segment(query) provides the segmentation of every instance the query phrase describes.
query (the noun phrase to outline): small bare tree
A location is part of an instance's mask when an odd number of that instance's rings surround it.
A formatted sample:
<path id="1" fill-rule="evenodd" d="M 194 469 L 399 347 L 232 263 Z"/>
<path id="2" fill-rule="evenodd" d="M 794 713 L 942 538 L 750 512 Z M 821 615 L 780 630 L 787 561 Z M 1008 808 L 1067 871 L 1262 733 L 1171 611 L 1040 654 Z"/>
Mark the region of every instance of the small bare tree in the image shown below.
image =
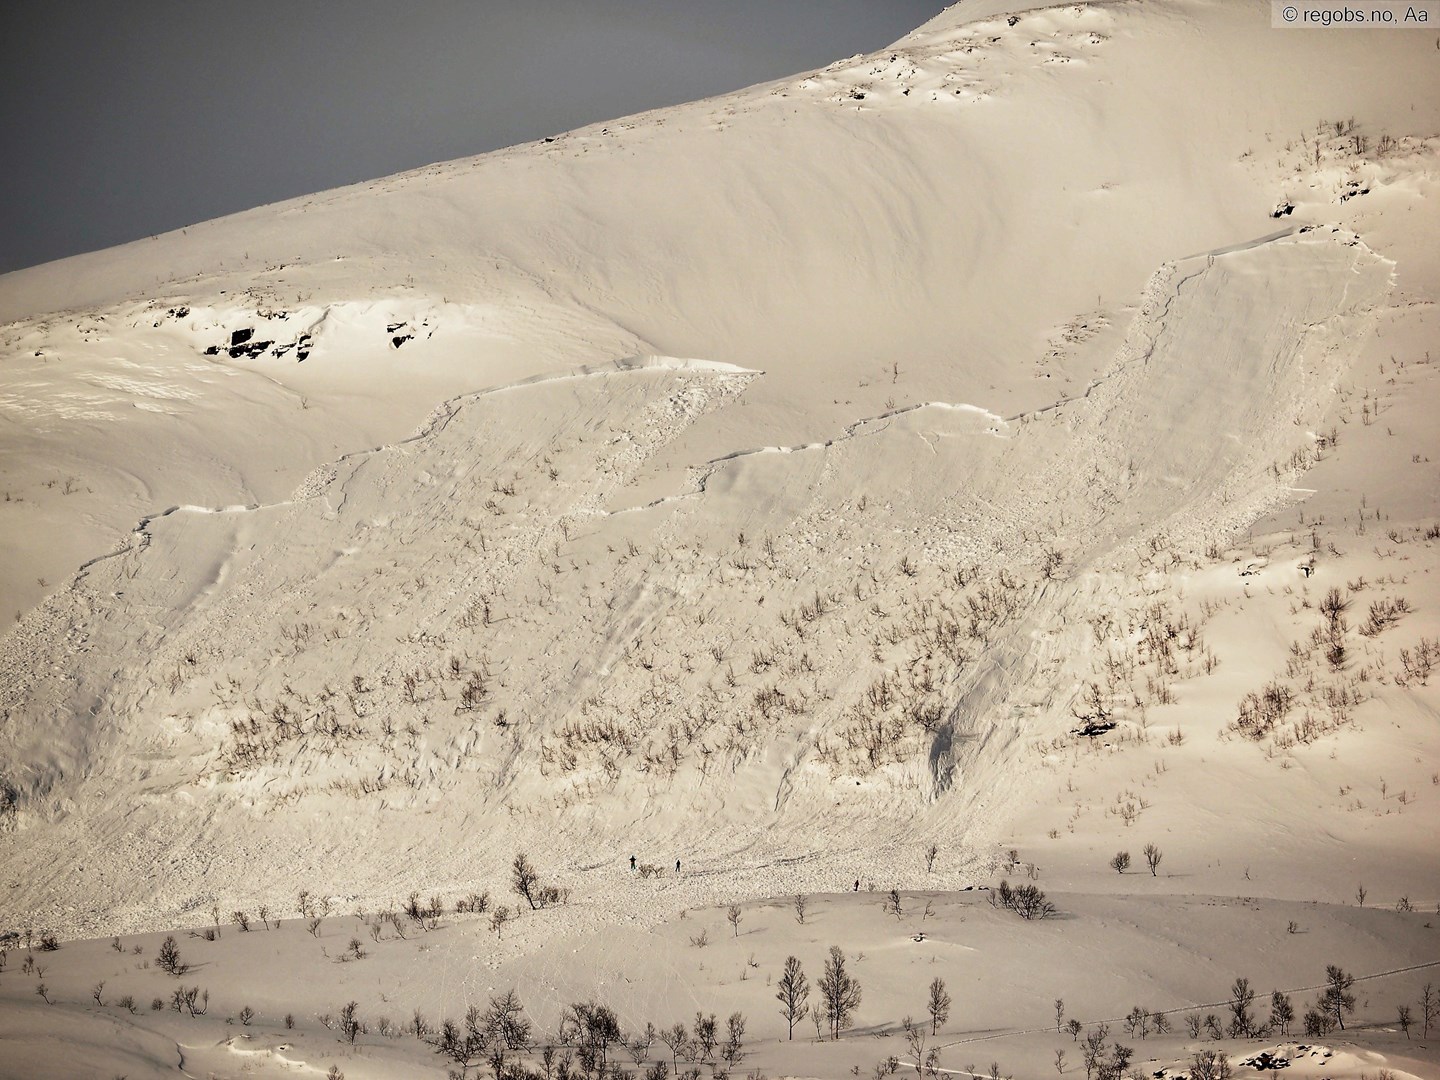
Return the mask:
<path id="1" fill-rule="evenodd" d="M 679 1075 L 678 1062 L 679 1057 L 687 1054 L 690 1043 L 688 1032 L 683 1022 L 678 1022 L 671 1027 L 663 1030 L 659 1034 L 660 1041 L 665 1044 L 672 1054 L 672 1070 Z"/>
<path id="2" fill-rule="evenodd" d="M 925 864 L 927 873 L 932 872 L 934 864 L 939 852 L 939 848 L 937 844 L 933 842 L 927 848 L 925 852 Z"/>
<path id="3" fill-rule="evenodd" d="M 1082 1059 L 1088 1080 L 1099 1065 L 1103 1056 L 1103 1050 L 1109 1030 L 1107 1025 L 1102 1023 L 1091 1029 L 1082 1044 Z"/>
<path id="4" fill-rule="evenodd" d="M 731 1014 L 727 1020 L 727 1038 L 721 1049 L 721 1057 L 732 1068 L 740 1061 L 743 1055 L 743 1037 L 745 1032 L 746 1024 L 744 1016 L 737 1011 Z"/>
<path id="5" fill-rule="evenodd" d="M 182 976 L 189 970 L 188 965 L 181 963 L 178 946 L 173 936 L 167 936 L 159 948 L 157 955 L 157 965 L 164 971 L 176 977 Z"/>
<path id="6" fill-rule="evenodd" d="M 568 901 L 568 890 L 560 889 L 553 885 L 542 885 L 539 881 L 538 872 L 523 853 L 517 853 L 512 863 L 512 886 L 515 892 L 522 896 L 529 904 L 532 910 L 548 907 Z"/>
<path id="7" fill-rule="evenodd" d="M 716 1016 L 712 1013 L 707 1017 L 702 1011 L 697 1011 L 693 1024 L 694 1034 L 693 1038 L 702 1058 L 706 1061 L 710 1060 L 718 1040 L 718 1029 Z"/>
<path id="8" fill-rule="evenodd" d="M 363 1032 L 364 1026 L 358 1016 L 358 1002 L 352 1000 L 343 1007 L 340 1014 L 339 1024 L 342 1035 L 349 1043 L 354 1044 L 359 1034 Z"/>
<path id="9" fill-rule="evenodd" d="M 1340 626 L 1342 616 L 1348 607 L 1348 603 L 1338 588 L 1332 587 L 1321 600 L 1318 609 L 1333 631 Z"/>
<path id="10" fill-rule="evenodd" d="M 539 907 L 536 897 L 539 886 L 538 872 L 523 852 L 517 853 L 512 863 L 512 888 L 528 902 L 533 911 Z"/>
<path id="11" fill-rule="evenodd" d="M 1143 853 L 1152 877 L 1157 876 L 1157 869 L 1163 857 L 1162 853 L 1155 844 L 1149 843 L 1144 846 Z"/>
<path id="12" fill-rule="evenodd" d="M 884 910 L 894 915 L 898 922 L 903 916 L 902 900 L 897 887 L 892 887 L 887 894 L 883 904 Z"/>
<path id="13" fill-rule="evenodd" d="M 171 999 L 172 1008 L 177 1012 L 187 1011 L 192 1018 L 203 1014 L 208 1010 L 209 995 L 208 990 L 203 990 L 198 987 L 186 987 L 181 985 L 172 992 Z"/>
<path id="14" fill-rule="evenodd" d="M 1296 1017 L 1293 1005 L 1289 997 L 1277 989 L 1272 992 L 1269 1026 L 1283 1036 L 1289 1036 L 1289 1027 Z"/>
<path id="15" fill-rule="evenodd" d="M 513 988 L 501 995 L 491 997 L 484 1015 L 485 1028 L 492 1040 L 501 1043 L 507 1049 L 517 1051 L 527 1051 L 531 1045 L 532 1023 L 526 1018 L 524 1009 Z"/>
<path id="16" fill-rule="evenodd" d="M 838 1039 L 840 1032 L 850 1024 L 861 1000 L 861 985 L 848 971 L 846 958 L 841 948 L 832 945 L 818 986 L 825 1005 L 825 1012 L 833 1039 Z"/>
<path id="17" fill-rule="evenodd" d="M 1126 851 L 1120 851 L 1110 860 L 1109 865 L 1118 873 L 1123 874 L 1129 868 L 1131 861 L 1130 854 Z"/>
<path id="18" fill-rule="evenodd" d="M 643 1064 L 649 1056 L 650 1050 L 658 1035 L 653 1023 L 647 1022 L 644 1029 L 635 1033 L 633 1037 L 626 1043 L 626 1047 L 637 1067 Z"/>
<path id="19" fill-rule="evenodd" d="M 1249 1038 L 1254 1032 L 1254 1021 L 1250 1009 L 1256 994 L 1245 977 L 1238 977 L 1232 985 L 1229 1007 L 1232 1017 L 1229 1029 L 1232 1038 Z"/>
<path id="20" fill-rule="evenodd" d="M 503 928 L 512 918 L 511 909 L 506 905 L 497 905 L 491 916 L 490 928 L 497 933 L 497 939 L 503 936 Z"/>
<path id="21" fill-rule="evenodd" d="M 1227 1055 L 1223 1052 L 1207 1049 L 1193 1053 L 1188 1075 L 1193 1080 L 1229 1080 L 1234 1074 Z"/>
<path id="22" fill-rule="evenodd" d="M 808 903 L 806 897 L 802 894 L 796 894 L 794 901 L 794 907 L 797 923 L 804 925 Z"/>
<path id="23" fill-rule="evenodd" d="M 809 1011 L 808 999 L 810 991 L 810 985 L 799 960 L 793 954 L 785 960 L 783 972 L 777 986 L 776 999 L 781 1003 L 781 1014 L 787 1022 L 789 1039 L 793 1041 L 793 1031 L 795 1026 Z"/>
<path id="24" fill-rule="evenodd" d="M 741 909 L 738 905 L 732 904 L 727 907 L 726 912 L 727 921 L 731 924 L 735 937 L 738 938 L 738 929 L 742 919 L 742 913 Z"/>
<path id="25" fill-rule="evenodd" d="M 931 1020 L 932 1036 L 938 1033 L 938 1028 L 948 1022 L 952 1000 L 946 989 L 945 981 L 941 978 L 935 977 L 930 985 L 927 1009 Z"/>
<path id="26" fill-rule="evenodd" d="M 1028 883 L 1017 888 L 1010 887 L 1007 881 L 1002 881 L 1001 885 L 992 895 L 992 904 L 996 904 L 1014 912 L 1027 921 L 1054 917 L 1057 913 L 1056 907 L 1037 886 Z"/>
<path id="27" fill-rule="evenodd" d="M 1327 987 L 1318 1002 L 1319 1011 L 1331 1019 L 1344 1031 L 1343 1018 L 1348 1013 L 1353 1013 L 1355 1009 L 1355 995 L 1350 992 L 1355 978 L 1335 965 L 1327 965 L 1326 972 Z"/>
<path id="28" fill-rule="evenodd" d="M 462 1025 L 448 1019 L 443 1021 L 434 1044 L 435 1051 L 453 1061 L 459 1068 L 459 1072 L 451 1071 L 450 1076 L 467 1077 L 470 1069 L 478 1066 L 489 1041 L 488 1034 L 484 1029 L 478 1007 L 471 1004 L 467 1011 Z"/>

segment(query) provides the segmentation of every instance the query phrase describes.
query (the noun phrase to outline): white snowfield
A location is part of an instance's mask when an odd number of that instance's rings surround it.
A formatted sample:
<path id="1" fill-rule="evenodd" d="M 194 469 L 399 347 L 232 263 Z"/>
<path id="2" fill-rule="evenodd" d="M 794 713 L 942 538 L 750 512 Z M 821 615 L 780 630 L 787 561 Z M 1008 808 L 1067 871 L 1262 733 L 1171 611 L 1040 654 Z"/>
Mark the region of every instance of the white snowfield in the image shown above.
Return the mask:
<path id="1" fill-rule="evenodd" d="M 278 969 L 256 957 L 264 938 L 185 939 L 225 1014 L 256 1005 L 264 1032 L 143 1010 L 133 1020 L 89 998 L 97 978 L 144 1004 L 175 982 L 101 943 L 66 941 L 53 960 L 54 1007 L 14 970 L 0 970 L 0 1035 L 21 1049 L 0 1075 L 70 1075 L 46 1052 L 63 1009 L 96 1068 L 142 1076 L 198 1073 L 325 1074 L 334 1038 L 315 1018 L 357 998 L 363 1013 L 452 1015 L 513 984 L 549 1031 L 568 1002 L 609 994 L 629 1029 L 737 1009 L 749 1015 L 755 1069 L 835 1077 L 905 1048 L 899 1025 L 939 974 L 958 998 L 942 1065 L 1032 1076 L 1082 1066 L 1050 1003 L 1116 1028 L 1137 999 L 1178 1019 L 1142 1059 L 1177 1076 L 1205 1041 L 1178 1023 L 1187 1009 L 1219 1013 L 1235 976 L 1309 996 L 1330 962 L 1372 979 L 1348 1029 L 1291 1054 L 1290 1076 L 1440 1076 L 1439 1055 L 1393 1023 L 1440 963 L 1440 712 L 1440 508 L 1436 309 L 1440 286 L 1440 64 L 1434 32 L 1271 31 L 1268 4 L 1189 0 L 1012 9 L 983 0 L 958 4 L 890 48 L 768 85 L 250 212 L 0 278 L 0 609 L 13 623 L 0 646 L 0 923 L 80 937 L 133 933 L 148 957 L 169 928 L 268 905 L 292 940 Z M 516 851 L 571 898 L 493 933 L 486 915 L 375 944 L 375 956 L 313 974 L 344 945 L 301 933 L 296 895 L 330 898 L 333 926 L 411 895 L 505 894 Z M 863 953 L 867 993 L 855 1025 L 884 1046 L 784 1041 L 770 983 L 790 950 L 816 975 L 830 943 Z M 347 1076 L 444 1075 L 437 1056 L 417 1040 L 344 1050 Z M 955 889 L 1009 878 L 1038 881 L 1065 917 L 1031 925 Z M 1234 1057 L 1299 1042 L 1277 1034 L 1225 1048 Z M 794 894 L 818 894 L 819 925 L 787 912 Z M 878 914 L 890 886 L 908 890 L 904 913 Z M 727 960 L 688 945 L 705 925 Z M 754 944 L 721 911 L 742 901 Z"/>

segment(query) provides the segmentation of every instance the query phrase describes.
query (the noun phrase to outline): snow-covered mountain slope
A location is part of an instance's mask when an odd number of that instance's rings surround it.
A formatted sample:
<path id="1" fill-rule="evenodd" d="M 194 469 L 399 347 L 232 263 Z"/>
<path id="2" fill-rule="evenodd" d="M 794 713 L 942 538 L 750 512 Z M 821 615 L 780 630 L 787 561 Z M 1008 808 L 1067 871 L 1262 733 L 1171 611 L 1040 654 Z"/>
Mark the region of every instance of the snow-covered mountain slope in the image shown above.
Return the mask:
<path id="1" fill-rule="evenodd" d="M 888 49 L 778 83 L 272 207 L 1 278 L 4 601 L 22 613 L 0 652 L 0 778 L 7 800 L 2 911 L 68 926 L 135 926 L 218 899 L 293 896 L 297 883 L 370 898 L 475 880 L 526 846 L 575 877 L 639 846 L 720 870 L 796 859 L 797 886 L 861 873 L 909 875 L 923 842 L 945 844 L 958 883 L 1006 841 L 1053 845 L 1046 862 L 1077 876 L 1141 816 L 1183 833 L 1188 814 L 1225 813 L 1281 772 L 1314 790 L 1256 796 L 1237 832 L 1284 871 L 1257 892 L 1310 897 L 1322 876 L 1316 850 L 1277 839 L 1316 822 L 1418 896 L 1440 891 L 1440 865 L 1419 855 L 1434 824 L 1435 694 L 1415 665 L 1437 632 L 1434 329 L 1440 79 L 1430 36 L 1271 31 L 1267 5 L 1172 0 L 1000 11 L 960 4 Z M 1357 838 L 1326 752 L 1419 795 Z M 1291 698 L 1264 723 L 1234 725 L 1243 695 L 1280 681 Z M 1319 600 L 1333 586 L 1345 607 L 1315 629 Z"/>

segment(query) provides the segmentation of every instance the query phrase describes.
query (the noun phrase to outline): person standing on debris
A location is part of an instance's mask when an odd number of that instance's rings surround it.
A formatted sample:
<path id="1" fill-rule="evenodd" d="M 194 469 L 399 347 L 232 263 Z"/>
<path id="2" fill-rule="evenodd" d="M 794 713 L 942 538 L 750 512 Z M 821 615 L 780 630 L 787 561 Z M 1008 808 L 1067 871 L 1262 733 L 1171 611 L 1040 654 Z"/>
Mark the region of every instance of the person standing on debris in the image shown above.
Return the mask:
<path id="1" fill-rule="evenodd" d="M 677 875 L 680 873 L 681 867 L 681 862 L 677 858 L 675 866 L 675 871 Z"/>
<path id="2" fill-rule="evenodd" d="M 630 867 L 633 872 L 636 868 L 637 862 L 637 858 L 632 854 L 630 857 Z"/>

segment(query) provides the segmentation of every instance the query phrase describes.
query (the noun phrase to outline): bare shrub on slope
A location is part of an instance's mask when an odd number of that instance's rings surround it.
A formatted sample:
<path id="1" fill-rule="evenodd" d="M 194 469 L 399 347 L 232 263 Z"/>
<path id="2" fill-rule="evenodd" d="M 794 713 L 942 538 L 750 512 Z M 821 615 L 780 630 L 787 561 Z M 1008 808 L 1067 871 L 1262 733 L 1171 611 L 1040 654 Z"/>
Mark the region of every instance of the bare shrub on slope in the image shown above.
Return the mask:
<path id="1" fill-rule="evenodd" d="M 1237 715 L 1230 728 L 1246 738 L 1257 741 L 1265 737 L 1286 717 L 1294 703 L 1294 695 L 1289 687 L 1277 681 L 1270 681 L 1259 692 L 1251 691 L 1239 702 Z"/>
<path id="2" fill-rule="evenodd" d="M 516 855 L 511 866 L 511 880 L 513 890 L 527 901 L 533 911 L 569 902 L 569 890 L 552 885 L 540 883 L 538 872 L 523 852 Z"/>
<path id="3" fill-rule="evenodd" d="M 1013 912 L 1026 921 L 1049 918 L 1058 914 L 1056 907 L 1037 886 L 1029 883 L 1013 888 L 1004 880 L 992 896 L 993 901 L 1002 907 Z"/>

